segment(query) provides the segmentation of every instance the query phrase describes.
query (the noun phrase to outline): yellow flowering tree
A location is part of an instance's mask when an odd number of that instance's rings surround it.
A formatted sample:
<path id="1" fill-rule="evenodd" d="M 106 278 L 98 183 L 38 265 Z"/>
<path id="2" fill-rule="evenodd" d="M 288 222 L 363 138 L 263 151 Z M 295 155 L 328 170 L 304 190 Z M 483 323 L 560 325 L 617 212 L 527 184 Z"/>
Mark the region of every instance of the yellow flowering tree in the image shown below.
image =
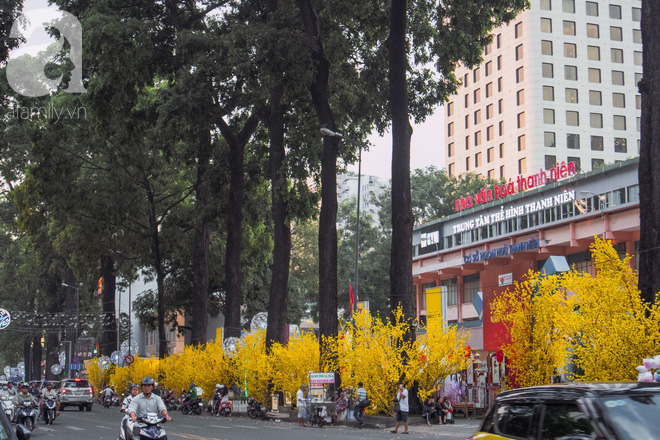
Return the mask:
<path id="1" fill-rule="evenodd" d="M 335 366 L 329 365 L 325 367 L 326 371 L 337 371 L 334 367 L 338 367 L 343 385 L 357 388 L 357 383 L 362 381 L 372 405 L 366 411 L 372 413 L 390 410 L 395 393 L 395 385 L 401 378 L 409 389 L 414 377 L 410 363 L 406 363 L 404 353 L 415 354 L 415 347 L 404 339 L 405 333 L 410 330 L 410 325 L 405 318 L 402 311 L 398 309 L 393 312 L 392 317 L 384 320 L 374 317 L 366 310 L 354 314 L 354 325 L 344 324 L 338 338 L 329 342 L 328 346 L 334 348 L 337 354 Z"/>
<path id="2" fill-rule="evenodd" d="M 87 374 L 87 378 L 94 391 L 94 392 L 97 397 L 102 389 L 102 386 L 109 383 L 110 377 L 110 369 L 102 369 L 99 364 L 97 356 L 93 359 L 84 361 Z"/>
<path id="3" fill-rule="evenodd" d="M 272 346 L 270 358 L 272 372 L 271 372 L 274 389 L 278 391 L 282 391 L 290 396 L 294 396 L 301 385 L 308 382 L 309 371 L 317 371 L 319 367 L 319 346 L 318 341 L 313 333 L 302 333 L 290 338 L 286 347 L 276 343 Z"/>
<path id="4" fill-rule="evenodd" d="M 575 325 L 574 298 L 568 299 L 562 286 L 564 278 L 562 275 L 540 276 L 538 272 L 530 271 L 522 282 L 516 282 L 513 289 L 504 291 L 497 295 L 491 307 L 493 321 L 502 322 L 509 332 L 510 340 L 502 345 L 502 349 L 509 362 L 509 371 L 513 373 L 517 386 L 531 386 L 549 383 L 553 376 L 563 373 L 570 354 L 571 342 L 570 337 Z"/>
<path id="5" fill-rule="evenodd" d="M 110 370 L 110 383 L 115 386 L 118 393 L 122 393 L 133 383 L 139 384 L 144 377 L 148 376 L 153 377 L 157 382 L 159 375 L 159 360 L 155 359 L 145 359 L 135 355 L 135 360 L 131 365 L 122 367 L 116 367 Z"/>
<path id="6" fill-rule="evenodd" d="M 260 330 L 249 333 L 242 337 L 237 345 L 236 351 L 232 357 L 236 370 L 237 382 L 245 386 L 249 394 L 254 396 L 259 400 L 266 401 L 268 390 L 268 383 L 271 377 L 272 367 L 269 356 L 266 352 L 265 341 L 265 330 Z"/>
<path id="7" fill-rule="evenodd" d="M 466 334 L 458 331 L 455 326 L 450 326 L 445 330 L 440 316 L 428 316 L 425 332 L 418 337 L 414 346 L 416 355 L 409 360 L 410 368 L 415 374 L 412 379 L 418 383 L 420 400 L 424 400 L 434 392 L 438 383 L 448 376 L 468 367 L 468 360 L 465 356 L 465 346 L 469 340 Z"/>
<path id="8" fill-rule="evenodd" d="M 631 381 L 637 378 L 636 366 L 641 364 L 644 358 L 654 355 L 660 346 L 660 303 L 657 298 L 653 307 L 642 301 L 638 287 L 638 275 L 629 264 L 630 256 L 620 259 L 616 251 L 608 241 L 599 238 L 590 246 L 596 270 L 596 277 L 575 271 L 571 271 L 564 280 L 565 287 L 574 294 L 578 311 L 576 315 L 577 323 L 573 347 L 576 370 L 573 375 L 573 379 L 583 381 Z"/>

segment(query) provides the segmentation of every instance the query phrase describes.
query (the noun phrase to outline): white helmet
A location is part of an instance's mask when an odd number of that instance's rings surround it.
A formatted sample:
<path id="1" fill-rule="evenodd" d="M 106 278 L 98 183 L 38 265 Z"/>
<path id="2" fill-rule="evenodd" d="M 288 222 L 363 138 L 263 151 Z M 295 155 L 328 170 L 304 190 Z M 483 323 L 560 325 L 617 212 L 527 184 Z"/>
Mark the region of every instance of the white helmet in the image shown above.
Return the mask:
<path id="1" fill-rule="evenodd" d="M 216 389 L 218 389 L 222 388 L 222 385 L 218 384 L 216 384 Z"/>

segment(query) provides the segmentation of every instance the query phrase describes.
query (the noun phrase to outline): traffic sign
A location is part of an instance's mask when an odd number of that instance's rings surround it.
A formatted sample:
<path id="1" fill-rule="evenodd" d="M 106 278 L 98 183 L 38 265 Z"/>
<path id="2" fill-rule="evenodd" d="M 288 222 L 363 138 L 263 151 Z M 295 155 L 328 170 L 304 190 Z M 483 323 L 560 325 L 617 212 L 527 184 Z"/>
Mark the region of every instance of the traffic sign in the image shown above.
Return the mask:
<path id="1" fill-rule="evenodd" d="M 130 365 L 131 364 L 134 362 L 134 358 L 133 356 L 129 354 L 130 355 L 125 356 L 124 360 L 126 364 Z"/>
<path id="2" fill-rule="evenodd" d="M 71 363 L 70 366 L 70 370 L 80 370 L 84 369 L 81 367 L 83 367 L 82 363 Z"/>
<path id="3" fill-rule="evenodd" d="M 79 358 L 76 356 L 74 356 L 72 360 L 72 361 L 74 364 L 78 364 L 79 362 Z"/>

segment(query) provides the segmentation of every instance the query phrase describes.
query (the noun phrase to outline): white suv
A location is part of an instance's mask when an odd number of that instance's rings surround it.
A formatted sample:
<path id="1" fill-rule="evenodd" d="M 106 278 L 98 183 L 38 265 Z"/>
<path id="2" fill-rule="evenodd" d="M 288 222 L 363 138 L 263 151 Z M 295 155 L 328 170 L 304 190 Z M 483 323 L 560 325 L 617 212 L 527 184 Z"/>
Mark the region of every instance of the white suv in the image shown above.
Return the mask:
<path id="1" fill-rule="evenodd" d="M 60 400 L 60 409 L 63 409 L 67 406 L 77 406 L 81 412 L 84 409 L 91 412 L 93 405 L 93 390 L 89 383 L 86 379 L 74 378 L 76 379 L 66 379 L 62 380 L 59 392 Z"/>

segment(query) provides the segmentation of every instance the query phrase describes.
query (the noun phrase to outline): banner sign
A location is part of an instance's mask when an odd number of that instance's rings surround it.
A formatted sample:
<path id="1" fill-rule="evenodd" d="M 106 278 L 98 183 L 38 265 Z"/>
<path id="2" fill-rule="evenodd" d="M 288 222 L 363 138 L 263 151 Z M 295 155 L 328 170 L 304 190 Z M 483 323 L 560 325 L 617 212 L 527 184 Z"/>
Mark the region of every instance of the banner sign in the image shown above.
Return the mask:
<path id="1" fill-rule="evenodd" d="M 334 373 L 310 373 L 310 382 L 312 385 L 317 384 L 327 384 L 334 383 L 335 381 L 334 377 Z"/>
<path id="2" fill-rule="evenodd" d="M 498 283 L 500 287 L 510 285 L 514 282 L 513 281 L 512 273 L 505 273 L 507 274 L 502 274 L 498 276 Z"/>
<path id="3" fill-rule="evenodd" d="M 5 309 L 0 309 L 0 330 L 1 330 L 8 327 L 11 321 L 11 317 L 9 312 Z"/>

